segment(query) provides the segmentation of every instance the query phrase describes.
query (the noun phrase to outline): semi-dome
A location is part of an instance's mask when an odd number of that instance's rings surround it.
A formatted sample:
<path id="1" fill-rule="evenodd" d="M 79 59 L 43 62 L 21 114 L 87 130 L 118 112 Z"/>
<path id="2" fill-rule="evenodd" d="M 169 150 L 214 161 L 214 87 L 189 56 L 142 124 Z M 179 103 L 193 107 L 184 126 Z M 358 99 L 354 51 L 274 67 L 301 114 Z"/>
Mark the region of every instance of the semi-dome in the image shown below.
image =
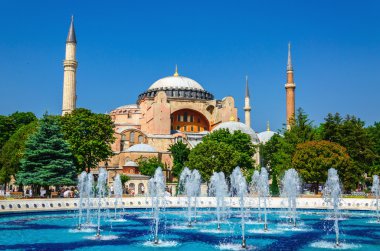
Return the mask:
<path id="1" fill-rule="evenodd" d="M 266 143 L 277 133 L 269 130 L 266 131 L 265 131 L 258 133 L 258 137 L 260 141 L 260 143 L 266 144 L 264 143 Z"/>
<path id="2" fill-rule="evenodd" d="M 204 90 L 204 89 L 199 83 L 194 80 L 187 77 L 181 76 L 177 75 L 179 76 L 170 76 L 162 78 L 153 83 L 148 89 L 148 90 L 157 89 L 162 89 L 166 88 L 169 89 L 173 88 L 180 89 L 187 89 L 185 88 L 199 90 Z"/>
<path id="3" fill-rule="evenodd" d="M 254 130 L 243 123 L 234 121 L 227 121 L 229 122 L 224 122 L 216 126 L 212 131 L 214 131 L 220 129 L 228 129 L 232 134 L 234 131 L 238 131 L 238 130 L 244 133 L 249 135 L 251 138 L 253 143 L 259 143 L 259 139 L 258 136 Z"/>
<path id="4" fill-rule="evenodd" d="M 152 146 L 148 144 L 136 144 L 130 147 L 125 151 L 129 152 L 157 152 L 157 150 Z"/>

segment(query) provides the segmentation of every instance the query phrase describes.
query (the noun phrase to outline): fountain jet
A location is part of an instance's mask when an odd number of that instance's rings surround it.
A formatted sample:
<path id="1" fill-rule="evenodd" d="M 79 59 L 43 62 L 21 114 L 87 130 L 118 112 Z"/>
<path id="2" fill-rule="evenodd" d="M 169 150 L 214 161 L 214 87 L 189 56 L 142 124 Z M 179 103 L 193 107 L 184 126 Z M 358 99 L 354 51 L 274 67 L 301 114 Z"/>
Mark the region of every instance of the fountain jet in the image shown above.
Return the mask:
<path id="1" fill-rule="evenodd" d="M 188 205 L 188 227 L 192 227 L 192 215 L 191 204 L 193 198 L 194 204 L 194 222 L 196 222 L 197 197 L 200 193 L 201 177 L 198 171 L 198 170 L 195 169 L 191 171 L 189 168 L 185 167 L 183 171 L 181 172 L 179 184 L 179 191 L 187 195 Z"/>
<path id="2" fill-rule="evenodd" d="M 269 195 L 269 188 L 268 177 L 268 173 L 265 167 L 262 167 L 260 173 L 258 185 L 259 195 L 263 200 L 264 208 L 264 231 L 266 231 L 268 230 L 267 219 L 267 202 Z"/>
<path id="3" fill-rule="evenodd" d="M 377 222 L 380 222 L 379 213 L 379 198 L 380 190 L 379 177 L 378 175 L 374 175 L 373 178 L 373 183 L 371 191 L 375 194 L 376 198 L 376 212 Z"/>
<path id="4" fill-rule="evenodd" d="M 97 196 L 98 200 L 97 211 L 97 230 L 96 237 L 100 238 L 101 234 L 100 233 L 100 221 L 101 215 L 102 199 L 105 198 L 106 194 L 106 186 L 108 175 L 107 171 L 103 168 L 99 168 L 99 173 L 97 185 Z"/>
<path id="5" fill-rule="evenodd" d="M 301 188 L 301 184 L 299 176 L 296 170 L 294 169 L 290 169 L 286 171 L 284 176 L 282 180 L 282 187 L 281 196 L 287 198 L 288 202 L 288 211 L 289 223 L 293 223 L 293 227 L 296 227 L 296 200 L 300 193 Z"/>
<path id="6" fill-rule="evenodd" d="M 210 180 L 210 185 L 209 194 L 210 196 L 214 196 L 216 197 L 216 201 L 217 209 L 216 207 L 217 219 L 217 230 L 221 230 L 220 229 L 221 218 L 224 217 L 226 209 L 225 197 L 227 196 L 228 191 L 228 187 L 226 182 L 224 173 L 222 172 L 214 172 Z"/>
<path id="7" fill-rule="evenodd" d="M 339 225 L 338 221 L 339 215 L 339 206 L 341 194 L 341 189 L 339 181 L 339 177 L 336 170 L 334 168 L 330 168 L 328 171 L 328 178 L 325 184 L 325 187 L 323 191 L 323 195 L 326 202 L 326 203 L 330 203 L 333 205 L 334 227 L 335 232 L 336 236 L 336 243 L 335 243 L 337 247 L 340 246 L 339 237 Z"/>

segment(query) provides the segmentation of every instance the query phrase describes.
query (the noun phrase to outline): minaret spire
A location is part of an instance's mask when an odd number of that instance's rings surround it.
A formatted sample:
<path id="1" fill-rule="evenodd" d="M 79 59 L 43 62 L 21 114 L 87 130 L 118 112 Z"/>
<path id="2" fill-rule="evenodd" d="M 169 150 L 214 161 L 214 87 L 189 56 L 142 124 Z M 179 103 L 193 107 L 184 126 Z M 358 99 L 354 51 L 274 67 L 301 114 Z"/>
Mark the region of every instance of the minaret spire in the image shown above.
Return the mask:
<path id="1" fill-rule="evenodd" d="M 291 56 L 291 45 L 289 41 L 288 47 L 288 51 L 287 72 L 287 83 L 285 84 L 286 94 L 286 119 L 287 129 L 290 129 L 293 118 L 294 120 L 295 110 L 295 90 L 296 86 L 294 82 L 294 76 L 292 63 Z"/>
<path id="2" fill-rule="evenodd" d="M 248 83 L 248 76 L 246 76 L 246 80 L 245 97 L 245 104 L 244 108 L 245 114 L 245 124 L 249 127 L 251 127 L 251 114 L 250 99 Z"/>
<path id="3" fill-rule="evenodd" d="M 74 26 L 74 20 L 72 15 L 68 35 L 66 41 L 66 50 L 65 59 L 63 63 L 64 69 L 63 92 L 62 115 L 69 113 L 76 109 L 76 71 L 78 64 L 76 60 L 76 44 L 77 44 Z"/>

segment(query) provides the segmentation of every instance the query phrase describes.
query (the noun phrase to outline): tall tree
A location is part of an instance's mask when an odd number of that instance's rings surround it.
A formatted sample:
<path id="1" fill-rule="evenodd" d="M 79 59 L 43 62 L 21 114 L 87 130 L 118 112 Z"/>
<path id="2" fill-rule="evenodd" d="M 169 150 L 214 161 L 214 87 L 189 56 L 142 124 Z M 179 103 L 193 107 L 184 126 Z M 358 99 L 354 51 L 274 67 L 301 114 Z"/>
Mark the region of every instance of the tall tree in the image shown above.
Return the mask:
<path id="1" fill-rule="evenodd" d="M 21 127 L 15 132 L 5 144 L 2 149 L 0 153 L 0 164 L 1 168 L 0 173 L 0 183 L 6 183 L 10 182 L 12 177 L 15 178 L 15 175 L 19 169 L 20 165 L 20 161 L 23 156 L 25 148 L 25 143 L 27 140 L 36 130 L 38 124 L 37 120 Z"/>
<path id="2" fill-rule="evenodd" d="M 0 115 L 0 150 L 6 142 L 12 135 L 15 131 L 21 127 L 30 123 L 37 120 L 36 116 L 31 112 L 15 112 L 8 116 L 6 116 Z"/>
<path id="3" fill-rule="evenodd" d="M 373 149 L 376 155 L 376 157 L 374 163 L 369 172 L 369 173 L 371 176 L 375 174 L 379 175 L 380 173 L 380 122 L 375 122 L 374 125 L 371 126 L 367 128 L 367 131 L 370 138 L 373 143 Z"/>
<path id="4" fill-rule="evenodd" d="M 25 152 L 21 162 L 20 169 L 16 176 L 17 183 L 24 185 L 32 185 L 35 195 L 41 186 L 48 188 L 48 186 L 69 185 L 75 184 L 77 174 L 74 166 L 73 157 L 68 144 L 63 138 L 63 135 L 60 127 L 59 118 L 51 116 L 45 114 L 41 121 L 36 133 L 29 137 L 25 145 Z"/>
<path id="5" fill-rule="evenodd" d="M 327 179 L 327 173 L 329 168 L 333 168 L 337 169 L 344 186 L 346 190 L 352 189 L 358 178 L 358 170 L 351 165 L 351 160 L 345 148 L 336 143 L 325 141 L 311 141 L 304 143 L 297 144 L 297 149 L 292 159 L 292 165 L 299 173 L 302 178 L 305 182 L 314 184 L 314 190 L 317 194 L 319 185 Z"/>
<path id="6" fill-rule="evenodd" d="M 233 169 L 237 166 L 241 156 L 240 156 L 239 152 L 234 149 L 233 146 L 223 142 L 218 142 L 214 140 L 207 140 L 196 145 L 190 152 L 189 157 L 189 161 L 186 162 L 185 165 L 192 169 L 197 169 L 200 173 L 203 180 L 208 181 L 213 173 L 214 172 L 224 172 L 227 177 L 232 173 Z"/>
<path id="7" fill-rule="evenodd" d="M 322 139 L 337 143 L 341 145 L 346 148 L 348 153 L 353 160 L 358 169 L 361 169 L 363 174 L 370 171 L 370 168 L 374 166 L 377 158 L 374 142 L 364 126 L 366 124 L 358 118 L 354 116 L 348 115 L 343 119 L 338 112 L 334 115 L 330 114 L 325 118 L 325 122 L 322 127 L 322 134 L 321 132 Z"/>
<path id="8" fill-rule="evenodd" d="M 176 143 L 171 145 L 170 146 L 168 150 L 171 152 L 173 159 L 173 165 L 172 172 L 174 176 L 178 178 L 183 169 L 185 165 L 185 162 L 188 161 L 190 150 L 187 145 L 180 141 Z"/>
<path id="9" fill-rule="evenodd" d="M 238 130 L 232 133 L 227 129 L 219 129 L 205 136 L 202 140 L 202 142 L 212 141 L 214 142 L 223 143 L 228 145 L 235 151 L 238 156 L 238 160 L 237 164 L 241 168 L 246 170 L 253 169 L 255 163 L 253 157 L 256 151 L 256 147 L 253 145 L 252 140 L 250 136 Z"/>
<path id="10" fill-rule="evenodd" d="M 97 167 L 98 163 L 102 161 L 106 161 L 113 155 L 111 145 L 114 141 L 114 125 L 109 115 L 93 113 L 89 110 L 82 108 L 80 108 L 73 111 L 73 112 L 62 117 L 62 129 L 66 140 L 70 143 L 71 149 L 75 157 L 77 168 L 78 166 L 78 171 L 82 171 Z"/>

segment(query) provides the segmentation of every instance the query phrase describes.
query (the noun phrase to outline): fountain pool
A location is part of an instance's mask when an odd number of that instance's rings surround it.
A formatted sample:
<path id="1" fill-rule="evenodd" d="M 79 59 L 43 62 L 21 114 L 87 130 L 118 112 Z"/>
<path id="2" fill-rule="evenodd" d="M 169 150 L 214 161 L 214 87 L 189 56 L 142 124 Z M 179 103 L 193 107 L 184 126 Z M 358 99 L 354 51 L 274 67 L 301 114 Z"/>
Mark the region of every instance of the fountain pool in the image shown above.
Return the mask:
<path id="1" fill-rule="evenodd" d="M 241 222 L 240 209 L 232 208 L 230 218 L 221 222 L 221 231 L 215 230 L 216 216 L 215 208 L 202 208 L 198 210 L 197 224 L 191 228 L 187 228 L 187 218 L 186 209 L 178 208 L 167 208 L 164 213 L 165 221 L 160 221 L 160 230 L 159 237 L 163 245 L 154 245 L 151 213 L 151 208 L 146 209 L 125 209 L 124 213 L 120 211 L 125 221 L 115 222 L 110 221 L 105 217 L 101 217 L 101 229 L 102 239 L 88 239 L 87 237 L 95 235 L 96 227 L 92 231 L 75 232 L 78 221 L 78 211 L 71 211 L 7 214 L 2 214 L 0 218 L 0 250 L 113 250 L 234 250 L 241 250 Z M 342 218 L 339 223 L 341 244 L 338 248 L 334 247 L 335 240 L 334 221 L 330 220 L 325 210 L 298 210 L 298 223 L 296 229 L 287 223 L 286 210 L 276 209 L 268 209 L 268 231 L 263 231 L 263 223 L 256 222 L 257 212 L 253 207 L 246 215 L 245 239 L 248 249 L 263 250 L 335 250 L 339 249 L 360 250 L 379 250 L 380 244 L 380 226 L 374 218 L 375 211 L 342 211 Z"/>

